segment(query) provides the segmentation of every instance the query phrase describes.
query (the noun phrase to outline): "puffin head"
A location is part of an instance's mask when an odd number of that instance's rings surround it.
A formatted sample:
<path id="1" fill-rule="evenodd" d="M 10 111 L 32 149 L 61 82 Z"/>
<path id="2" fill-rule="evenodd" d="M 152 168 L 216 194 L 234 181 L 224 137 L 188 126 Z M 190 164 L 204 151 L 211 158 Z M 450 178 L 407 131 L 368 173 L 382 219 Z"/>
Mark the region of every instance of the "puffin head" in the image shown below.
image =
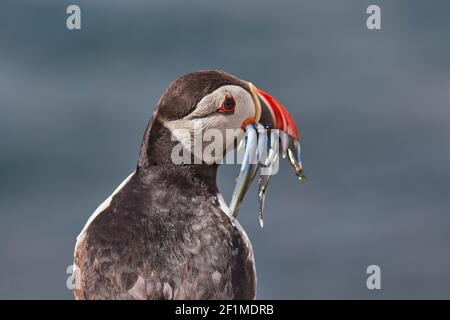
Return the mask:
<path id="1" fill-rule="evenodd" d="M 259 190 L 260 208 L 259 212 L 261 227 L 263 220 L 263 209 L 265 194 L 270 177 L 278 171 L 278 162 L 280 151 L 283 158 L 287 157 L 300 181 L 305 179 L 300 158 L 299 130 L 292 117 L 283 105 L 270 95 L 254 86 L 251 82 L 245 81 L 223 71 L 209 70 L 186 74 L 171 83 L 161 97 L 144 136 L 137 169 L 151 165 L 174 164 L 184 166 L 217 166 L 233 150 L 237 149 L 241 167 L 230 205 L 230 213 L 236 217 L 243 198 L 258 170 L 260 171 Z M 187 151 L 188 156 L 180 158 L 180 154 Z"/>

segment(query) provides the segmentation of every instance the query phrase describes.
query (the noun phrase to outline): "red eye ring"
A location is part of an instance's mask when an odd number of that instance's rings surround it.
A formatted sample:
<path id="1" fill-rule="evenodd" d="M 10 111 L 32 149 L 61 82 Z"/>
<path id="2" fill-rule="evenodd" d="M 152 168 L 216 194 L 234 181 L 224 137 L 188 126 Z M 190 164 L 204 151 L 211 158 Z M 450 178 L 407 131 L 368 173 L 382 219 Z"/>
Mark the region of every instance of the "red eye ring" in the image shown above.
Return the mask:
<path id="1" fill-rule="evenodd" d="M 217 109 L 220 112 L 231 114 L 234 113 L 236 105 L 236 102 L 233 96 L 227 94 L 224 99 L 222 103 Z"/>

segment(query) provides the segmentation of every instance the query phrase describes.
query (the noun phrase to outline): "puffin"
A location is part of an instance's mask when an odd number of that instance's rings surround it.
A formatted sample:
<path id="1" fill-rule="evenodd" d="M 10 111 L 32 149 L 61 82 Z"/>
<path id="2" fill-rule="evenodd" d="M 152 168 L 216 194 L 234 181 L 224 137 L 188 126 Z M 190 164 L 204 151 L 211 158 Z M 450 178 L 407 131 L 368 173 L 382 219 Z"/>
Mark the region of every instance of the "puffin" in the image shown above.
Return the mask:
<path id="1" fill-rule="evenodd" d="M 237 219 L 237 213 L 247 190 L 259 170 L 259 219 L 262 227 L 264 199 L 270 177 L 276 173 L 280 156 L 288 159 L 299 179 L 305 179 L 300 156 L 299 132 L 294 120 L 284 106 L 270 95 L 246 81 L 220 70 L 204 70 L 183 75 L 171 83 L 160 98 L 144 133 L 135 169 L 93 213 L 77 238 L 74 256 L 74 295 L 77 300 L 156 299 L 168 300 L 177 299 L 202 300 L 255 299 L 257 278 L 252 244 Z M 239 175 L 229 206 L 220 193 L 216 182 L 218 167 L 232 150 L 241 155 Z M 204 133 L 208 130 L 224 134 L 229 130 L 236 132 L 232 138 L 219 143 L 222 147 L 204 158 L 189 150 L 198 132 Z M 183 161 L 173 161 L 180 152 L 184 153 Z M 200 141 L 201 147 L 208 145 L 208 141 Z"/>

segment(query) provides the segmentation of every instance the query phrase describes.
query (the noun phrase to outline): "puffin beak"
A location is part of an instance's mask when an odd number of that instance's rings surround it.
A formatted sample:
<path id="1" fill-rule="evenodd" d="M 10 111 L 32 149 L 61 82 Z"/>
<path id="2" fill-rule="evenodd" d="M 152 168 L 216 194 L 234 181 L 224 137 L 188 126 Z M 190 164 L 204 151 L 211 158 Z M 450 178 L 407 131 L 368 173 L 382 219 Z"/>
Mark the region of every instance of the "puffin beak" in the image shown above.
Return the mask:
<path id="1" fill-rule="evenodd" d="M 269 94 L 251 85 L 251 89 L 255 91 L 256 96 L 259 101 L 261 117 L 260 117 L 259 122 L 265 129 L 277 129 L 279 132 L 281 145 L 281 149 L 283 158 L 287 156 L 294 170 L 300 181 L 304 181 L 305 178 L 300 157 L 300 145 L 299 141 L 300 137 L 298 127 L 290 114 L 284 106 Z"/>
<path id="2" fill-rule="evenodd" d="M 246 136 L 241 142 L 239 149 L 245 148 L 242 164 L 230 205 L 230 211 L 234 218 L 236 217 L 243 198 L 255 176 L 259 168 L 260 170 L 259 187 L 259 218 L 261 227 L 263 227 L 263 211 L 266 192 L 271 176 L 277 172 L 279 155 L 280 150 L 283 158 L 287 157 L 295 173 L 302 183 L 306 178 L 303 169 L 301 160 L 300 137 L 298 128 L 291 115 L 284 106 L 269 94 L 257 88 L 250 82 L 249 87 L 255 107 L 255 114 L 254 118 L 245 120 L 241 127 L 246 131 Z"/>

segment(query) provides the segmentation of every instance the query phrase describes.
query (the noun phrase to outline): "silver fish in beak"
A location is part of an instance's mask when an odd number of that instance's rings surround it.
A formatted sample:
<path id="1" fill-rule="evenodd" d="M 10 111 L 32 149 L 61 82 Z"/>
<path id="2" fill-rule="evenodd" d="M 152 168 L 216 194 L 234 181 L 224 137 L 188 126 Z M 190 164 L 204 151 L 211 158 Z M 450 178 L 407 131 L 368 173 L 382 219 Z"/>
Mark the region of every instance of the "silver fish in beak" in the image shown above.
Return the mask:
<path id="1" fill-rule="evenodd" d="M 239 146 L 238 150 L 244 150 L 244 154 L 243 159 L 229 208 L 232 216 L 236 218 L 242 201 L 252 182 L 259 169 L 259 186 L 258 190 L 259 204 L 259 219 L 261 227 L 263 227 L 264 209 L 265 198 L 267 189 L 271 176 L 278 172 L 278 162 L 281 154 L 282 158 L 287 158 L 300 181 L 302 182 L 306 179 L 301 161 L 300 136 L 297 126 L 292 117 L 284 106 L 267 93 L 255 87 L 253 84 L 249 83 L 250 91 L 252 95 L 255 107 L 255 114 L 254 118 L 246 120 L 243 124 L 245 135 Z"/>

